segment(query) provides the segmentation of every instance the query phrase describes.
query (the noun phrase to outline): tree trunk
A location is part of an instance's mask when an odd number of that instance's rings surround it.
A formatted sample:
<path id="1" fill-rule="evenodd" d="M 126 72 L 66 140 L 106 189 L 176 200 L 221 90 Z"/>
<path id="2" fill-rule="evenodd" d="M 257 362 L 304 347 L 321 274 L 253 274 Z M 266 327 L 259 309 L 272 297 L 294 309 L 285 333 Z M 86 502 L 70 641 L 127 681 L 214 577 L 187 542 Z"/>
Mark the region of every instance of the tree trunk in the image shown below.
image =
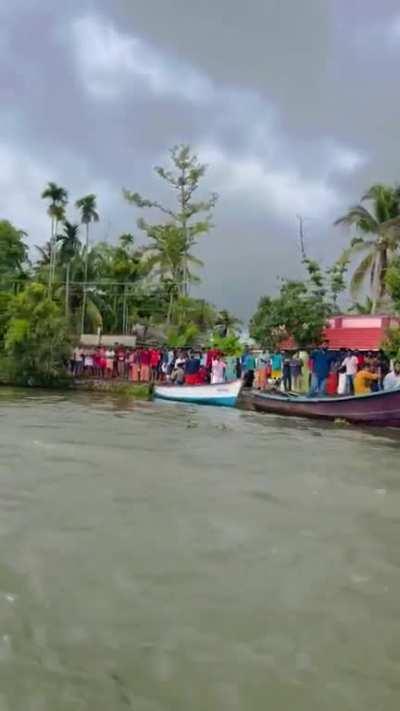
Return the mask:
<path id="1" fill-rule="evenodd" d="M 48 298 L 51 298 L 52 290 L 52 265 L 53 261 L 54 239 L 54 217 L 51 217 L 51 227 L 50 250 L 50 260 L 49 264 L 48 287 Z"/>
<path id="2" fill-rule="evenodd" d="M 386 282 L 385 282 L 388 263 L 388 258 L 387 249 L 382 249 L 379 253 L 379 261 L 376 267 L 375 274 L 375 282 L 373 290 L 373 300 L 371 312 L 372 314 L 376 313 L 381 302 L 386 292 Z"/>
<path id="3" fill-rule="evenodd" d="M 52 254 L 53 252 L 52 274 L 52 285 L 54 285 L 55 279 L 56 266 L 57 256 L 57 238 L 58 224 L 58 220 L 56 219 L 55 218 L 54 225 L 53 247 Z"/>
<path id="4" fill-rule="evenodd" d="M 187 254 L 188 250 L 187 239 L 187 230 L 186 205 L 184 187 L 186 179 L 185 171 L 183 171 L 181 181 L 181 208 L 182 220 L 181 218 L 182 227 L 185 243 L 185 251 L 183 267 L 183 280 L 182 291 L 184 296 L 187 297 L 189 293 L 188 282 L 188 263 Z"/>
<path id="5" fill-rule="evenodd" d="M 83 297 L 82 309 L 81 322 L 81 334 L 84 333 L 86 312 L 87 292 L 88 265 L 88 259 L 89 237 L 89 222 L 86 225 L 86 236 L 85 255 L 84 274 Z"/>
<path id="6" fill-rule="evenodd" d="M 69 317 L 69 303 L 70 281 L 70 270 L 71 264 L 69 261 L 66 266 L 66 275 L 65 296 L 65 316 L 67 320 Z"/>
<path id="7" fill-rule="evenodd" d="M 127 321 L 128 323 L 127 310 L 127 284 L 124 284 L 123 301 L 123 334 L 125 335 L 127 334 L 128 326 Z"/>
<path id="8" fill-rule="evenodd" d="M 381 259 L 380 282 L 380 300 L 385 296 L 387 290 L 386 283 L 386 278 L 388 266 L 388 253 L 386 249 L 381 251 Z"/>
<path id="9" fill-rule="evenodd" d="M 173 290 L 172 288 L 170 292 L 169 305 L 167 315 L 167 325 L 169 326 L 171 323 L 172 314 L 173 306 L 173 299 L 174 297 Z"/>

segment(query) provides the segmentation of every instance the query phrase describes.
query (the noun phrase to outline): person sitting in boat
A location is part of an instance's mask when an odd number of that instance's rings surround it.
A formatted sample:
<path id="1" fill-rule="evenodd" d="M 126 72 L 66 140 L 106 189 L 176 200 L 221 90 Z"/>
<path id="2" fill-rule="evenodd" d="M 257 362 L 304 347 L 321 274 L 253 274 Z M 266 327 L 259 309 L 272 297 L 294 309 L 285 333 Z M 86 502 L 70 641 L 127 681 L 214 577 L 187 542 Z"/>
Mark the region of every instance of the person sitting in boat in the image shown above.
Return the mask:
<path id="1" fill-rule="evenodd" d="M 211 373 L 211 383 L 212 385 L 224 383 L 225 378 L 224 377 L 226 365 L 221 356 L 222 355 L 218 355 L 212 362 Z"/>
<path id="2" fill-rule="evenodd" d="M 358 371 L 354 378 L 354 391 L 355 395 L 363 395 L 371 393 L 373 384 L 379 381 L 379 374 L 375 372 L 374 367 L 366 364 Z"/>
<path id="3" fill-rule="evenodd" d="M 393 368 L 385 377 L 383 382 L 383 386 L 384 390 L 394 390 L 400 388 L 400 361 L 396 361 L 393 366 Z"/>
<path id="4" fill-rule="evenodd" d="M 191 352 L 185 364 L 185 383 L 188 385 L 197 385 L 201 383 L 199 375 L 201 362 L 200 354 Z"/>
<path id="5" fill-rule="evenodd" d="M 177 355 L 175 362 L 174 369 L 171 375 L 171 381 L 178 385 L 183 385 L 185 381 L 185 367 L 187 358 L 183 351 Z"/>

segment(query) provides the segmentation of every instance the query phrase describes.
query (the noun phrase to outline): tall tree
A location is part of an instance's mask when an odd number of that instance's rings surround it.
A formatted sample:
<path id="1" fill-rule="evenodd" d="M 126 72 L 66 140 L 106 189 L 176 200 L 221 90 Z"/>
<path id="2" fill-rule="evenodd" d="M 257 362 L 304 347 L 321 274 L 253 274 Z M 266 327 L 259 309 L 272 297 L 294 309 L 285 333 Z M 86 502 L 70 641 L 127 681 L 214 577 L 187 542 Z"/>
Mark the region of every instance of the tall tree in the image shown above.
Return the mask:
<path id="1" fill-rule="evenodd" d="M 99 222 L 99 215 L 97 211 L 97 197 L 93 194 L 89 194 L 76 201 L 76 206 L 79 211 L 80 209 L 81 217 L 81 223 L 86 226 L 85 262 L 84 285 L 81 324 L 81 331 L 84 332 L 86 311 L 87 293 L 87 284 L 88 264 L 89 242 L 89 229 L 92 222 Z"/>
<path id="2" fill-rule="evenodd" d="M 41 195 L 42 199 L 50 200 L 50 204 L 48 208 L 48 214 L 51 220 L 51 237 L 50 239 L 51 249 L 49 269 L 49 295 L 51 295 L 51 290 L 54 278 L 56 255 L 56 236 L 58 223 L 62 221 L 65 217 L 65 208 L 68 202 L 68 194 L 67 190 L 53 182 L 49 182 Z"/>
<path id="3" fill-rule="evenodd" d="M 142 278 L 149 272 L 149 267 L 144 264 L 143 257 L 143 249 L 138 249 L 135 245 L 135 241 L 133 235 L 126 233 L 121 235 L 116 246 L 106 249 L 109 255 L 108 264 L 108 275 L 112 284 L 113 298 L 113 311 L 115 327 L 119 332 L 128 333 L 130 324 L 130 319 L 136 302 L 137 290 Z"/>
<path id="4" fill-rule="evenodd" d="M 167 184 L 175 194 L 177 208 L 164 207 L 160 202 L 143 198 L 139 193 L 124 190 L 124 197 L 131 203 L 140 208 L 158 208 L 171 225 L 180 231 L 182 240 L 184 244 L 184 254 L 182 274 L 180 278 L 179 291 L 181 295 L 187 296 L 189 291 L 189 258 L 190 252 L 200 236 L 209 232 L 212 226 L 211 217 L 218 198 L 217 194 L 213 193 L 205 200 L 195 201 L 194 196 L 206 171 L 207 166 L 199 162 L 197 155 L 191 152 L 190 145 L 180 145 L 172 148 L 170 154 L 172 164 L 171 168 L 156 166 L 155 171 Z M 142 219 L 138 221 L 138 226 L 151 237 L 151 231 L 155 228 Z"/>
<path id="5" fill-rule="evenodd" d="M 148 263 L 149 267 L 157 272 L 162 284 L 168 285 L 169 297 L 169 305 L 167 317 L 167 322 L 170 323 L 174 302 L 182 293 L 182 286 L 185 278 L 187 283 L 195 283 L 199 279 L 190 271 L 191 266 L 202 266 L 202 262 L 190 252 L 182 229 L 173 224 L 155 225 L 147 227 L 147 233 L 151 243 L 145 248 L 149 256 Z"/>
<path id="6" fill-rule="evenodd" d="M 57 236 L 57 240 L 60 244 L 60 248 L 58 256 L 61 266 L 65 267 L 65 276 L 66 280 L 65 287 L 65 314 L 67 318 L 69 314 L 70 286 L 70 274 L 72 261 L 79 252 L 81 245 L 79 237 L 79 224 L 73 224 L 66 220 L 63 226 L 63 232 Z"/>
<path id="7" fill-rule="evenodd" d="M 219 334 L 222 338 L 226 338 L 230 334 L 234 334 L 240 327 L 242 323 L 237 317 L 226 309 L 223 309 L 218 312 L 216 326 L 219 332 Z"/>
<path id="8" fill-rule="evenodd" d="M 68 357 L 70 347 L 65 320 L 57 303 L 47 297 L 47 291 L 44 285 L 32 282 L 26 289 L 12 299 L 8 306 L 8 319 L 4 336 L 4 347 L 5 353 L 9 360 L 8 364 L 10 371 L 17 381 L 46 385 L 61 377 L 65 377 L 65 361 Z"/>
<path id="9" fill-rule="evenodd" d="M 22 272 L 24 264 L 27 260 L 28 249 L 23 240 L 26 235 L 26 233 L 16 228 L 7 220 L 0 220 L 0 285 L 8 280 L 17 278 Z"/>
<path id="10" fill-rule="evenodd" d="M 389 262 L 400 242 L 400 197 L 397 189 L 387 185 L 375 184 L 362 196 L 360 204 L 353 207 L 343 216 L 336 220 L 335 225 L 344 225 L 351 228 L 355 228 L 357 235 L 352 241 L 350 247 L 344 251 L 343 259 L 350 259 L 364 254 L 353 274 L 351 282 L 352 296 L 356 298 L 365 282 L 369 277 L 374 313 L 387 292 L 386 277 Z"/>
<path id="11" fill-rule="evenodd" d="M 36 266 L 40 268 L 48 268 L 50 264 L 52 246 L 50 241 L 48 241 L 42 245 L 35 245 L 35 249 L 39 252 L 40 256 L 36 262 Z"/>

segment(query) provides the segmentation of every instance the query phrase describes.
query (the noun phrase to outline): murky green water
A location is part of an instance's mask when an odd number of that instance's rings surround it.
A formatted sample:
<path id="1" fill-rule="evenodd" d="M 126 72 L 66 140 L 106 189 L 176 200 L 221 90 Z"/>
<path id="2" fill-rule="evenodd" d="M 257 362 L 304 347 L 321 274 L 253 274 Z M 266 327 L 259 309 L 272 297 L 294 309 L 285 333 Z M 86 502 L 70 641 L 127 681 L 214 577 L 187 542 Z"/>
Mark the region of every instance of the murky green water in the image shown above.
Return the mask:
<path id="1" fill-rule="evenodd" d="M 165 404 L 133 404 L 91 394 L 64 396 L 4 391 L 0 391 L 0 711 L 110 711 L 130 709 L 137 711 L 314 711 L 399 711 L 400 699 L 400 440 L 395 436 L 293 422 L 238 411 L 187 408 Z"/>

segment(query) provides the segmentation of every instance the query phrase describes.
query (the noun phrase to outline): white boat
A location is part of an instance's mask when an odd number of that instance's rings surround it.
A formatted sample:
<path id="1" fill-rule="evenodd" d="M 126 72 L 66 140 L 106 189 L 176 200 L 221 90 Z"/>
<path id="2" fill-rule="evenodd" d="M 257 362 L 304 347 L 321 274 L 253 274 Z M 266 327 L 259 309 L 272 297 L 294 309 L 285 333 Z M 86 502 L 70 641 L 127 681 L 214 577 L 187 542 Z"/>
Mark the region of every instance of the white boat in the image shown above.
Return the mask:
<path id="1" fill-rule="evenodd" d="M 155 386 L 154 391 L 154 396 L 159 399 L 198 404 L 234 407 L 237 401 L 242 385 L 242 380 L 240 380 L 213 385 L 184 385 L 180 386 L 170 385 L 163 385 Z"/>

